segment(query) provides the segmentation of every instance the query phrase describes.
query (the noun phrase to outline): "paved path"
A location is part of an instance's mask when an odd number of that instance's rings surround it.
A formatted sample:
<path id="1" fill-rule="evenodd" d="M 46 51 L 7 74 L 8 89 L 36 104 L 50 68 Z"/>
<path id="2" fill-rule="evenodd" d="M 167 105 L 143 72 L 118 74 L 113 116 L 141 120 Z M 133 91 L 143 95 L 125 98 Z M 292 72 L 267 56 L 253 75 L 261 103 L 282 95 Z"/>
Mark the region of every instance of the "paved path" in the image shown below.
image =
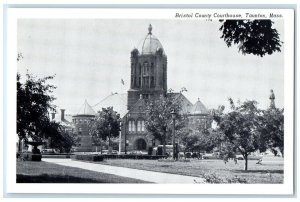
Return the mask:
<path id="1" fill-rule="evenodd" d="M 129 168 L 119 167 L 93 163 L 79 161 L 75 161 L 70 159 L 61 159 L 47 158 L 43 158 L 42 161 L 53 163 L 60 165 L 79 168 L 98 172 L 111 174 L 120 176 L 124 177 L 133 178 L 149 182 L 158 183 L 187 183 L 191 184 L 196 182 L 199 183 L 204 183 L 205 180 L 203 178 L 197 177 L 188 176 L 180 175 L 165 173 L 149 171 L 135 169 Z"/>

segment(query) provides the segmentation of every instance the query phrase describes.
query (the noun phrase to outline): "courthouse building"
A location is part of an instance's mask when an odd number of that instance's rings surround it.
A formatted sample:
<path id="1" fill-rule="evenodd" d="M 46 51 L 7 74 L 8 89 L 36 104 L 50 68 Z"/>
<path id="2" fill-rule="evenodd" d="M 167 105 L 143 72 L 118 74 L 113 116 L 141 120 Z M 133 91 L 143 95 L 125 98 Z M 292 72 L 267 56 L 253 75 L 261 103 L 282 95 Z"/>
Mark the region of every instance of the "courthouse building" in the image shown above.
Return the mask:
<path id="1" fill-rule="evenodd" d="M 89 105 L 86 100 L 77 113 L 67 119 L 62 110 L 60 122 L 65 124 L 75 132 L 81 140 L 75 149 L 76 151 L 87 152 L 95 151 L 96 149 L 89 134 L 88 123 L 94 119 L 97 111 L 99 111 L 103 108 L 111 107 L 120 114 L 122 118 L 121 141 L 121 150 L 125 152 L 125 141 L 128 143 L 126 148 L 128 152 L 135 150 L 144 151 L 148 151 L 149 147 L 153 147 L 161 144 L 159 141 L 155 140 L 152 135 L 147 132 L 145 125 L 146 116 L 145 109 L 147 99 L 156 99 L 162 96 L 173 96 L 175 100 L 181 104 L 182 108 L 180 113 L 188 116 L 188 126 L 191 132 L 198 130 L 199 126 L 207 128 L 211 126 L 211 117 L 209 112 L 199 99 L 194 105 L 181 93 L 167 93 L 167 72 L 168 68 L 167 61 L 167 55 L 161 43 L 152 33 L 152 26 L 149 24 L 148 32 L 142 42 L 140 47 L 133 49 L 130 54 L 130 62 L 131 74 L 130 85 L 127 94 L 123 94 L 113 93 L 100 101 L 100 102 L 93 106 Z M 171 58 L 173 61 L 177 58 Z"/>
<path id="2" fill-rule="evenodd" d="M 145 106 L 147 99 L 156 99 L 162 96 L 174 96 L 174 99 L 181 104 L 182 108 L 181 113 L 187 115 L 189 121 L 188 126 L 192 132 L 198 129 L 199 126 L 207 127 L 211 127 L 211 117 L 208 110 L 206 108 L 199 99 L 194 105 L 181 93 L 167 93 L 167 71 L 168 67 L 167 62 L 167 55 L 161 43 L 152 33 L 152 26 L 149 24 L 148 32 L 139 49 L 135 48 L 131 51 L 130 64 L 131 72 L 130 89 L 128 90 L 127 107 L 128 112 L 126 114 L 123 118 L 122 137 L 122 151 L 125 151 L 125 142 L 127 143 L 126 149 L 127 151 L 136 150 L 142 150 L 147 151 L 151 147 L 157 146 L 161 143 L 154 139 L 152 135 L 147 132 L 145 125 L 146 116 L 145 111 Z"/>

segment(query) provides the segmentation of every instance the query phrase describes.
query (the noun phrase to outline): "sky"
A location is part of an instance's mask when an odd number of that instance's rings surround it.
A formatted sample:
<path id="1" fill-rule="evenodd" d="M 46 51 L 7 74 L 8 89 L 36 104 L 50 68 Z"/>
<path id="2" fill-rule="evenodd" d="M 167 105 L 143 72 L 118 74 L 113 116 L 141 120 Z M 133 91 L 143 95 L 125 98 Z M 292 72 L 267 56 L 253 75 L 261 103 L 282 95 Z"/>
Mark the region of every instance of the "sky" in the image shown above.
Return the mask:
<path id="1" fill-rule="evenodd" d="M 168 59 L 168 88 L 178 92 L 183 86 L 188 90 L 184 94 L 193 104 L 199 99 L 208 108 L 216 108 L 220 105 L 228 106 L 228 98 L 232 97 L 236 101 L 255 100 L 259 102 L 259 107 L 264 109 L 269 106 L 270 89 L 274 89 L 276 106 L 282 108 L 284 104 L 284 43 L 281 51 L 262 57 L 251 55 L 242 55 L 235 46 L 228 48 L 221 37 L 219 29 L 221 25 L 220 21 L 189 20 L 115 19 L 18 19 L 18 35 L 17 48 L 24 58 L 18 62 L 18 70 L 23 76 L 27 71 L 39 77 L 54 75 L 56 77 L 50 82 L 58 87 L 53 94 L 56 98 L 55 103 L 58 107 L 66 109 L 66 114 L 76 114 L 86 99 L 91 106 L 95 105 L 112 93 L 127 93 L 130 85 L 130 53 L 133 48 L 140 48 L 142 42 L 148 32 L 148 25 L 152 24 L 152 33 L 160 40 Z M 276 20 L 273 26 L 278 30 L 281 40 L 284 40 L 283 20 Z M 125 85 L 121 84 L 121 79 L 125 81 Z"/>

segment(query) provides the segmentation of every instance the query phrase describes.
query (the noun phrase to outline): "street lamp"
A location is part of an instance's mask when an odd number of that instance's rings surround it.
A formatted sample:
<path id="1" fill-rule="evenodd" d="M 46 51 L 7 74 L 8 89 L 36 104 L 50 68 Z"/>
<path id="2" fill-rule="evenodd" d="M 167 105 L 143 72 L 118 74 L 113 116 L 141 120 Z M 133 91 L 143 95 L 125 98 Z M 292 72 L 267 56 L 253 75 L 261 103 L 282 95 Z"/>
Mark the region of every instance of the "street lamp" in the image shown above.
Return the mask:
<path id="1" fill-rule="evenodd" d="M 171 113 L 173 122 L 173 129 L 172 133 L 173 133 L 172 139 L 173 149 L 173 160 L 176 160 L 176 156 L 175 152 L 176 154 L 175 147 L 175 125 L 176 113 L 174 109 Z"/>
<path id="2" fill-rule="evenodd" d="M 131 114 L 126 114 L 125 117 L 125 125 L 124 130 L 125 128 L 124 135 L 125 145 L 124 150 L 125 148 L 125 154 L 127 154 L 127 130 L 128 118 L 130 115 Z"/>
<path id="3" fill-rule="evenodd" d="M 111 146 L 110 142 L 111 134 L 111 126 L 109 122 L 108 128 L 109 132 L 109 136 L 108 149 L 108 153 L 111 154 Z"/>

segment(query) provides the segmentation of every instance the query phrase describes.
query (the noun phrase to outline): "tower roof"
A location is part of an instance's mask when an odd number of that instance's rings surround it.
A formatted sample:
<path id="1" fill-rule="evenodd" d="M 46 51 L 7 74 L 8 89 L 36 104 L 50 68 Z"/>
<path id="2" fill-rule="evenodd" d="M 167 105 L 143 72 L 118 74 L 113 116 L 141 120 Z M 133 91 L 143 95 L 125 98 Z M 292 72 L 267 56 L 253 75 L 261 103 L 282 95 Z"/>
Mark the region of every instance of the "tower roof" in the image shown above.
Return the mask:
<path id="1" fill-rule="evenodd" d="M 78 113 L 76 114 L 79 115 L 94 115 L 96 114 L 92 107 L 88 104 L 87 100 L 86 99 L 83 105 L 82 105 Z"/>
<path id="2" fill-rule="evenodd" d="M 200 100 L 198 97 L 198 100 L 193 106 L 191 109 L 190 113 L 193 114 L 208 114 L 209 112 L 205 106 Z"/>
<path id="3" fill-rule="evenodd" d="M 154 54 L 160 49 L 162 50 L 164 55 L 165 55 L 165 53 L 162 45 L 158 39 L 152 34 L 152 28 L 151 23 L 148 28 L 148 33 L 145 38 L 140 45 L 139 51 L 141 54 L 142 55 Z"/>

